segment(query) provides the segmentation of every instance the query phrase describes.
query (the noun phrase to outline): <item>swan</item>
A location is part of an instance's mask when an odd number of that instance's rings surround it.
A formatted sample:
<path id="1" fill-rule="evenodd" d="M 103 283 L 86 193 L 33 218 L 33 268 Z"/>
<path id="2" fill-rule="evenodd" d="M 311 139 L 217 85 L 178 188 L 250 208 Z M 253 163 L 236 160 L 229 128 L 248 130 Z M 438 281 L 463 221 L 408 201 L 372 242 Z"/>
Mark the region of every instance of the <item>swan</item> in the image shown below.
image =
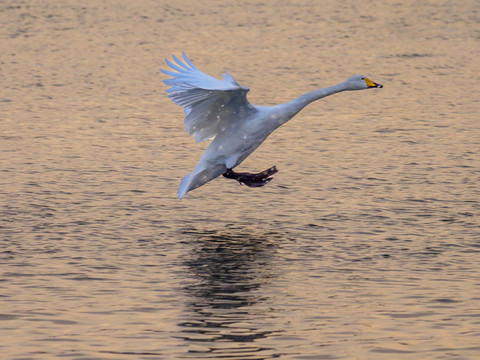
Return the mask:
<path id="1" fill-rule="evenodd" d="M 245 98 L 250 88 L 239 85 L 231 75 L 224 71 L 221 81 L 206 74 L 197 69 L 183 51 L 182 53 L 183 61 L 173 55 L 174 63 L 166 59 L 166 64 L 174 71 L 159 69 L 165 74 L 172 77 L 163 81 L 169 87 L 166 91 L 173 102 L 184 108 L 186 131 L 199 142 L 214 138 L 205 151 L 193 171 L 182 179 L 178 191 L 178 198 L 182 199 L 187 193 L 222 175 L 227 178 L 235 180 L 250 187 L 261 187 L 268 183 L 277 171 L 275 166 L 257 174 L 236 172 L 232 170 L 248 157 L 254 150 L 260 146 L 272 132 L 292 118 L 308 104 L 324 97 L 344 91 L 359 90 L 374 88 L 382 88 L 383 86 L 362 75 L 356 75 L 339 84 L 307 93 L 290 102 L 274 106 L 254 106 Z"/>

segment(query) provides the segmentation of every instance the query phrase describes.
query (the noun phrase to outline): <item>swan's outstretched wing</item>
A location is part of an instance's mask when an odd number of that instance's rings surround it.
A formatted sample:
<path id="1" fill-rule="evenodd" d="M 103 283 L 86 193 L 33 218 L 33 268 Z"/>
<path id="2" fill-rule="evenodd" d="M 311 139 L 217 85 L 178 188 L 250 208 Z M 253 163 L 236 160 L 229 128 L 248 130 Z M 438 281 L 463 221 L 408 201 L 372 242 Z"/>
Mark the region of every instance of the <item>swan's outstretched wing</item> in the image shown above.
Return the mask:
<path id="1" fill-rule="evenodd" d="M 223 129 L 229 128 L 230 123 L 243 120 L 249 112 L 256 111 L 255 107 L 246 100 L 246 95 L 249 89 L 238 84 L 230 74 L 224 72 L 222 80 L 216 79 L 198 70 L 183 52 L 183 62 L 173 55 L 174 63 L 166 60 L 167 64 L 175 71 L 159 70 L 173 78 L 164 80 L 164 83 L 170 87 L 167 92 L 174 103 L 184 107 L 186 116 L 185 121 L 185 126 L 188 133 L 195 136 L 197 142 L 206 140 L 214 136 Z"/>

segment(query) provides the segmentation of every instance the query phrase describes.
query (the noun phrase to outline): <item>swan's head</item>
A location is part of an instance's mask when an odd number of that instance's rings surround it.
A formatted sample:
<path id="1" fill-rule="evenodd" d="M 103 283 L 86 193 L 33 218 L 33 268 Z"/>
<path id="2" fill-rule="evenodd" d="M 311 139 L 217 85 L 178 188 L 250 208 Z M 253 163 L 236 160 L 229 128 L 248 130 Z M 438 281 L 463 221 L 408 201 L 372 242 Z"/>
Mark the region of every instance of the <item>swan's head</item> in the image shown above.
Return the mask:
<path id="1" fill-rule="evenodd" d="M 381 88 L 384 86 L 382 85 L 374 82 L 368 78 L 362 75 L 356 75 L 349 78 L 349 79 L 345 81 L 346 89 L 347 90 L 359 90 L 373 88 Z"/>

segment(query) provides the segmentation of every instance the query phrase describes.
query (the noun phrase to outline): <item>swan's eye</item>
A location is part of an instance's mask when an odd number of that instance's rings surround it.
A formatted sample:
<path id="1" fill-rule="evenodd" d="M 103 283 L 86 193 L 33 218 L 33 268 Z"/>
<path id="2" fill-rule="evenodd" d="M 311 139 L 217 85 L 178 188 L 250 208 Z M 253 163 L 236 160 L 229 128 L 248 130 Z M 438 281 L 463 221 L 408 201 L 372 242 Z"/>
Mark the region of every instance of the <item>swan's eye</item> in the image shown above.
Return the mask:
<path id="1" fill-rule="evenodd" d="M 362 77 L 361 80 L 365 80 L 365 77 Z"/>

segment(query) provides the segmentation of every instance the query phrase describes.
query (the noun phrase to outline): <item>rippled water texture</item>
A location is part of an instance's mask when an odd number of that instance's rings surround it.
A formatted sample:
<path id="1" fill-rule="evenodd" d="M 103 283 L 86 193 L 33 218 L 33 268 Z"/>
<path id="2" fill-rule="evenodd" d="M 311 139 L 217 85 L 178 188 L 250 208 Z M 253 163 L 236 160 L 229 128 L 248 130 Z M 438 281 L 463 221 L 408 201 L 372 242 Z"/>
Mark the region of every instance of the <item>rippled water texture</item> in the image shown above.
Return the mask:
<path id="1" fill-rule="evenodd" d="M 0 351 L 2 359 L 383 359 L 476 359 L 480 353 L 480 219 L 479 47 L 479 1 L 286 1 L 244 2 L 139 0 L 135 1 L 6 1 L 0 4 L 0 307 Z M 206 144 L 196 143 L 183 129 L 183 110 L 168 100 L 159 70 L 165 59 L 184 50 L 201 70 L 218 77 L 225 69 L 250 90 L 249 99 L 253 104 L 270 105 L 289 101 L 305 92 L 331 85 L 359 72 L 384 85 L 383 89 L 343 93 L 313 103 L 275 133 L 238 168 L 254 172 L 276 165 L 279 171 L 265 188 L 251 189 L 223 177 L 191 192 L 181 201 L 175 197 L 180 179 L 194 168 Z"/>

